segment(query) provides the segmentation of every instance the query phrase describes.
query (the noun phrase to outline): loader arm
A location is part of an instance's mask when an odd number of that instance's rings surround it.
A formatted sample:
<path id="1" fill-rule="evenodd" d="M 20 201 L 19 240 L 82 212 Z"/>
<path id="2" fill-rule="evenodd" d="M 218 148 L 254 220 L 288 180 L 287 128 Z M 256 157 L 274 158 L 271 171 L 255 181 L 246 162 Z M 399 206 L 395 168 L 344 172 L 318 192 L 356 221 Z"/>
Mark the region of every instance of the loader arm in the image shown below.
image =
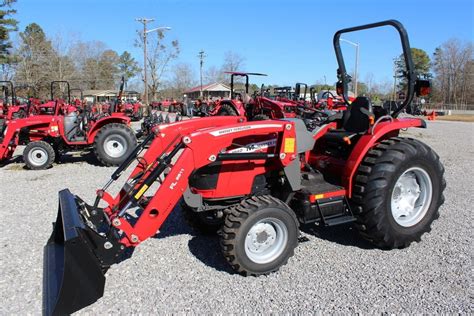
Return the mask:
<path id="1" fill-rule="evenodd" d="M 235 125 L 228 125 L 224 128 L 218 127 L 201 129 L 183 136 L 180 132 L 187 131 L 186 124 L 179 128 L 169 129 L 170 134 L 161 129 L 143 157 L 142 162 L 133 171 L 126 184 L 105 210 L 108 215 L 113 226 L 124 233 L 120 241 L 125 247 L 134 246 L 156 234 L 187 188 L 189 176 L 196 170 L 215 161 L 224 160 L 260 160 L 275 159 L 280 161 L 282 168 L 296 158 L 295 152 L 296 146 L 280 146 L 287 139 L 295 139 L 295 132 L 292 123 L 284 122 L 269 121 L 264 123 L 243 123 Z M 281 135 L 280 145 L 274 153 L 248 154 L 227 154 L 222 152 L 232 145 L 234 139 L 248 136 L 267 135 L 272 133 Z M 125 215 L 128 208 L 139 205 L 145 200 L 146 204 L 139 218 L 130 223 Z M 156 181 L 160 183 L 159 188 L 147 199 L 145 194 Z M 169 169 L 163 180 L 159 178 Z"/>
<path id="2" fill-rule="evenodd" d="M 298 158 L 296 150 L 296 135 L 294 122 L 278 121 L 245 122 L 245 118 L 233 117 L 217 117 L 205 119 L 191 120 L 156 127 L 143 145 L 138 146 L 119 168 L 114 172 L 106 185 L 98 191 L 94 205 L 89 205 L 66 189 L 59 193 L 60 204 L 57 219 L 51 236 L 44 249 L 43 310 L 45 315 L 70 314 L 90 304 L 102 297 L 105 283 L 105 273 L 110 266 L 129 258 L 138 244 L 156 234 L 188 187 L 189 178 L 193 171 L 219 160 L 233 161 L 264 162 L 271 160 L 283 168 Z M 271 152 L 247 152 L 241 153 L 229 152 L 225 149 L 234 145 L 234 140 L 268 134 L 277 137 L 277 144 Z M 106 191 L 111 183 L 119 178 L 135 158 L 138 163 L 117 195 L 113 196 Z M 102 200 L 108 205 L 103 208 L 98 206 Z"/>

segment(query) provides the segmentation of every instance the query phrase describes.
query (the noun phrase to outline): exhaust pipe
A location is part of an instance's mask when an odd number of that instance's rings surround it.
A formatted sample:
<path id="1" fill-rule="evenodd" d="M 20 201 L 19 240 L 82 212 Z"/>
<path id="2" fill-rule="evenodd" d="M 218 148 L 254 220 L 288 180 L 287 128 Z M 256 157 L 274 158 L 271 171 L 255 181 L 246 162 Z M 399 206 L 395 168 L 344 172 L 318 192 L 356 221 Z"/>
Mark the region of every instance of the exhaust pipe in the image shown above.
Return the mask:
<path id="1" fill-rule="evenodd" d="M 103 296 L 105 281 L 105 273 L 110 265 L 130 257 L 131 253 L 124 257 L 126 248 L 118 242 L 118 235 L 106 224 L 105 214 L 97 209 L 91 212 L 92 208 L 73 195 L 68 189 L 59 192 L 59 210 L 52 234 L 44 248 L 43 269 L 43 315 L 67 315 L 79 310 L 93 303 Z"/>

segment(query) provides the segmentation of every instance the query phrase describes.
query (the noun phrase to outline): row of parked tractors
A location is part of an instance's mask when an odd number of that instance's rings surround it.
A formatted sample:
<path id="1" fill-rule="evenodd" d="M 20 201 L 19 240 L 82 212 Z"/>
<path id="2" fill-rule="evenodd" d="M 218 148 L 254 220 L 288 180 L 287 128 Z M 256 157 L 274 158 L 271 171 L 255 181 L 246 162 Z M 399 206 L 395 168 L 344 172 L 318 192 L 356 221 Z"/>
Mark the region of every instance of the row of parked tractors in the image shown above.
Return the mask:
<path id="1" fill-rule="evenodd" d="M 26 145 L 22 158 L 29 169 L 44 169 L 50 167 L 55 160 L 59 161 L 62 155 L 72 150 L 87 150 L 91 148 L 99 161 L 107 166 L 118 165 L 131 151 L 137 143 L 137 139 L 148 134 L 155 125 L 180 121 L 184 115 L 199 116 L 229 116 L 233 115 L 246 116 L 248 120 L 258 120 L 302 117 L 309 122 L 321 122 L 338 111 L 345 110 L 347 106 L 342 97 L 331 91 L 323 91 L 317 99 L 313 86 L 309 90 L 311 97 L 310 102 L 306 98 L 308 86 L 302 83 L 297 83 L 294 90 L 290 87 L 274 88 L 274 96 L 262 85 L 261 90 L 249 95 L 249 76 L 264 74 L 234 72 L 230 73 L 231 80 L 231 98 L 208 103 L 195 102 L 190 104 L 174 101 L 152 102 L 148 108 L 148 115 L 144 117 L 141 102 L 122 102 L 123 80 L 117 102 L 105 102 L 90 106 L 84 100 L 81 89 L 71 89 L 67 81 L 52 81 L 51 86 L 51 97 L 49 101 L 43 102 L 36 98 L 30 98 L 21 103 L 16 97 L 15 87 L 11 81 L 0 81 L 5 95 L 1 107 L 1 135 L 0 160 L 5 161 L 11 158 L 18 145 Z M 239 77 L 245 77 L 245 91 L 234 92 L 234 80 Z M 61 85 L 65 86 L 67 99 L 54 98 L 54 89 Z M 130 122 L 143 119 L 142 130 L 136 134 L 130 127 Z M 79 92 L 81 97 L 71 100 L 71 92 Z"/>

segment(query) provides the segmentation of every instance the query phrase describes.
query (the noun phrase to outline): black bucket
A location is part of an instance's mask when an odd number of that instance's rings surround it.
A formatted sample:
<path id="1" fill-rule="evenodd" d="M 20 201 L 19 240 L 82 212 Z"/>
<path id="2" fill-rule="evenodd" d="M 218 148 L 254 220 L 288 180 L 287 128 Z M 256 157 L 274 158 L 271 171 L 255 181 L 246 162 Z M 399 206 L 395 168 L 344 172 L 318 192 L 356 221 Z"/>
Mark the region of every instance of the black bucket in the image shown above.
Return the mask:
<path id="1" fill-rule="evenodd" d="M 105 281 L 104 270 L 93 251 L 93 246 L 88 235 L 88 229 L 79 213 L 74 196 L 67 189 L 59 192 L 59 209 L 57 218 L 52 234 L 44 248 L 43 277 L 43 315 L 61 315 L 70 314 L 83 308 L 93 303 L 103 296 Z"/>

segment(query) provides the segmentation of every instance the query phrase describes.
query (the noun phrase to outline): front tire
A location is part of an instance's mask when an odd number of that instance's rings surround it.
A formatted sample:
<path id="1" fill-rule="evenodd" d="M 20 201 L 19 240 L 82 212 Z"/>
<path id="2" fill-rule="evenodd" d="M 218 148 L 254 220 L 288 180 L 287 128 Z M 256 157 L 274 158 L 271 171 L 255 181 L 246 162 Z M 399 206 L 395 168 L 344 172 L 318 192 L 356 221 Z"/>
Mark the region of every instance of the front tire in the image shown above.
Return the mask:
<path id="1" fill-rule="evenodd" d="M 123 124 L 117 123 L 111 123 L 101 127 L 94 140 L 94 152 L 99 161 L 106 166 L 117 166 L 124 161 L 126 157 L 130 154 L 137 145 L 137 140 L 135 135 L 129 127 Z"/>
<path id="2" fill-rule="evenodd" d="M 48 143 L 44 141 L 35 141 L 27 144 L 24 150 L 23 154 L 23 158 L 26 165 L 29 169 L 34 170 L 41 170 L 49 168 L 55 160 L 55 152 L 53 147 Z"/>
<path id="3" fill-rule="evenodd" d="M 443 192 L 446 186 L 444 176 L 444 168 L 440 162 L 437 154 L 425 144 L 414 139 L 396 137 L 383 141 L 369 152 L 359 167 L 355 180 L 353 199 L 355 206 L 354 210 L 357 218 L 357 226 L 362 236 L 371 241 L 377 246 L 383 248 L 403 248 L 415 241 L 420 241 L 422 235 L 430 231 L 432 222 L 439 217 L 439 208 L 444 202 Z"/>
<path id="4" fill-rule="evenodd" d="M 232 267 L 239 273 L 245 275 L 264 275 L 276 271 L 282 266 L 286 264 L 288 260 L 294 253 L 299 233 L 298 224 L 295 214 L 285 203 L 271 196 L 255 196 L 241 202 L 238 206 L 233 207 L 228 210 L 221 233 L 221 247 L 225 258 Z"/>

